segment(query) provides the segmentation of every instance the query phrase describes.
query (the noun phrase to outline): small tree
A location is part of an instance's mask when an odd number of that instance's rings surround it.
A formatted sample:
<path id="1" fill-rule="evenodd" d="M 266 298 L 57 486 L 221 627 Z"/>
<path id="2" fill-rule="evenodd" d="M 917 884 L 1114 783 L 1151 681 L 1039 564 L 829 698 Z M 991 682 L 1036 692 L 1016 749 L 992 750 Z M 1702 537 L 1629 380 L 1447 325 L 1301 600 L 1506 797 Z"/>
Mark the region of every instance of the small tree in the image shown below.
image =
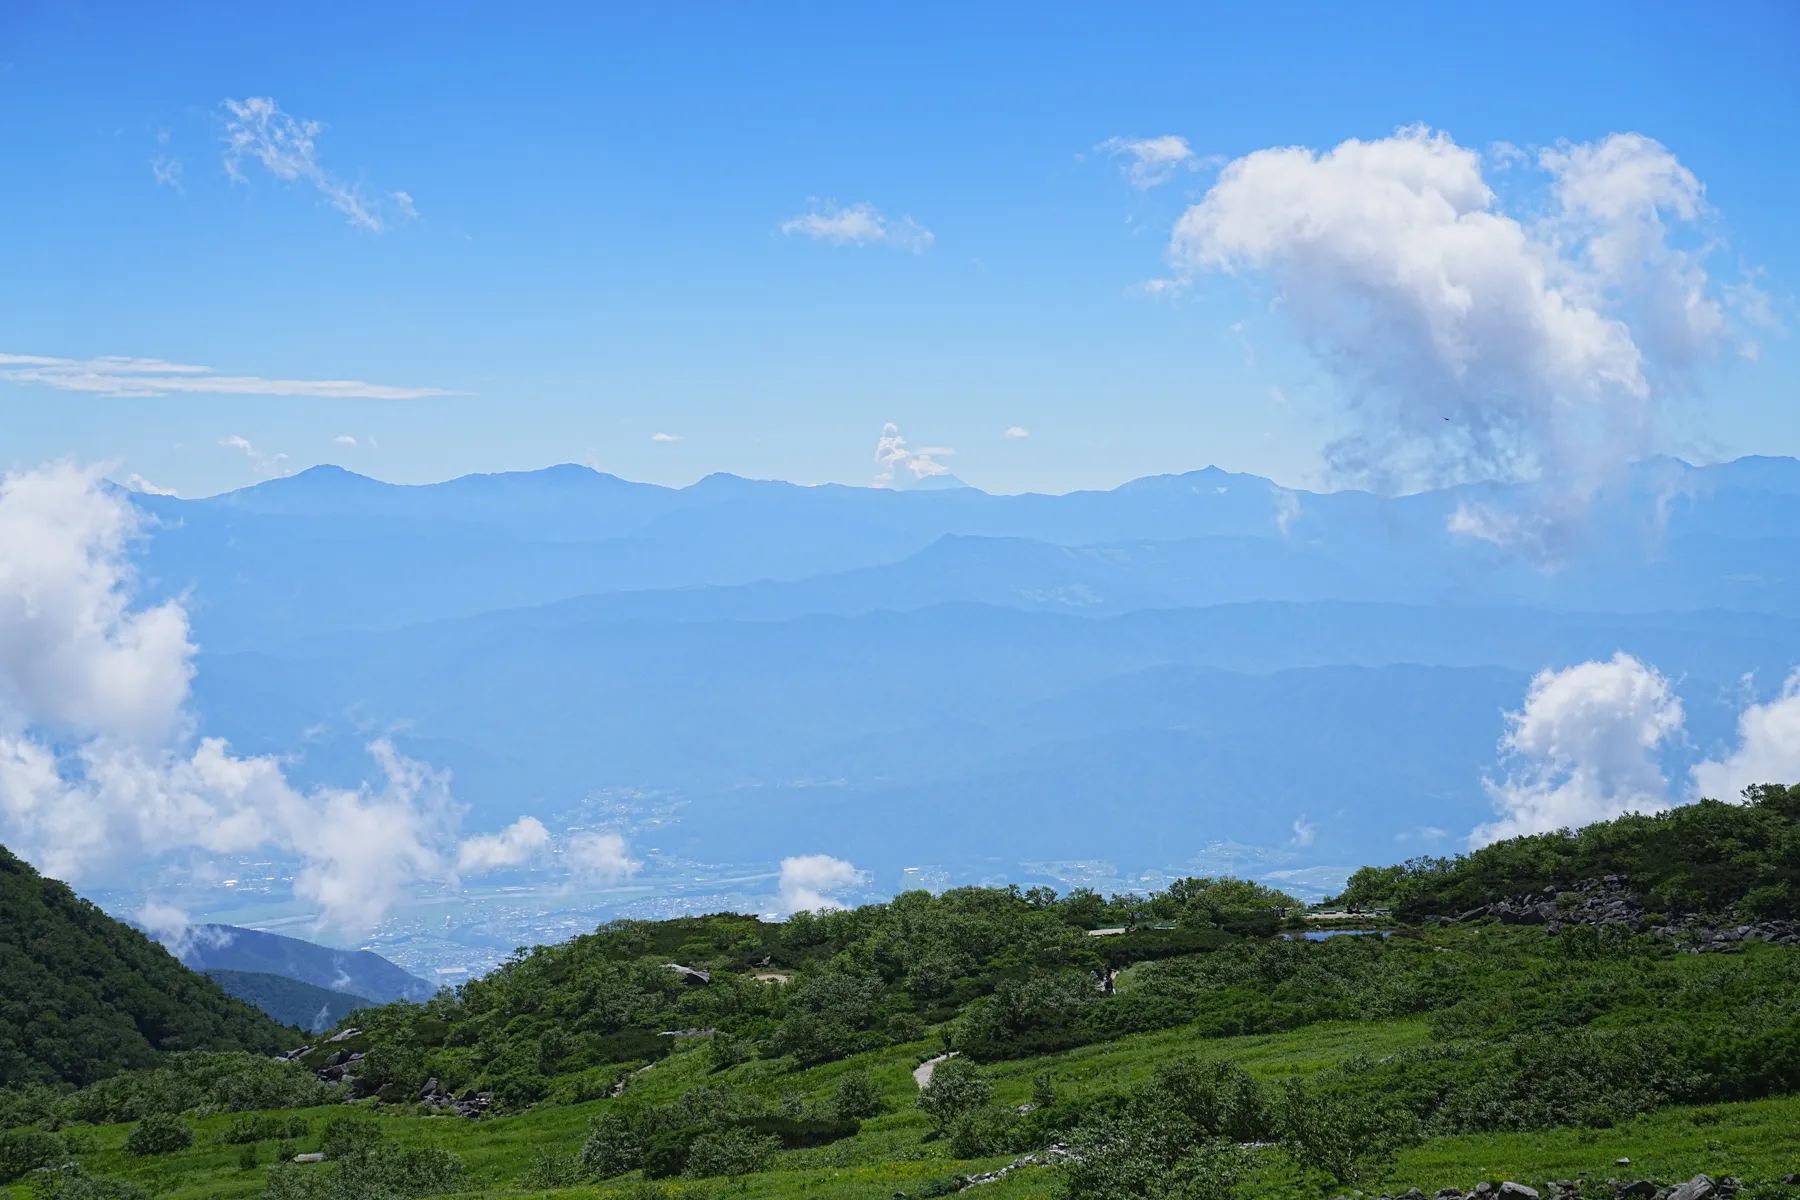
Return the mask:
<path id="1" fill-rule="evenodd" d="M 143 1118 L 127 1137 L 124 1147 L 127 1153 L 138 1156 L 148 1156 L 168 1154 L 188 1148 L 193 1142 L 193 1129 L 173 1114 L 165 1113 L 152 1113 Z"/>
<path id="2" fill-rule="evenodd" d="M 991 1084 L 972 1061 L 962 1056 L 956 1056 L 937 1063 L 927 1085 L 921 1089 L 916 1105 L 926 1113 L 936 1131 L 941 1134 L 946 1133 L 960 1117 L 988 1103 L 992 1096 Z"/>

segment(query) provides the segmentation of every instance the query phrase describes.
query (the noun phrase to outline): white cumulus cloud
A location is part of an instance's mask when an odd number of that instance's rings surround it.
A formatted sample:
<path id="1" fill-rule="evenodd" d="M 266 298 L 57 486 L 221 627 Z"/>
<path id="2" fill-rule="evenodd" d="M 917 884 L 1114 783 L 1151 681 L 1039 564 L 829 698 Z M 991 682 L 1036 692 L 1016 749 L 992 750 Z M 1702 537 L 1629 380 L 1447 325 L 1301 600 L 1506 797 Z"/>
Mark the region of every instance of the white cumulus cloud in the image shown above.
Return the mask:
<path id="1" fill-rule="evenodd" d="M 335 399 L 410 399 L 455 394 L 442 389 L 374 384 L 358 380 L 300 380 L 217 374 L 212 367 L 117 355 L 77 359 L 0 352 L 0 380 L 21 385 L 42 385 L 56 390 L 133 398 L 156 397 L 175 393 L 198 394 L 296 396 Z"/>
<path id="2" fill-rule="evenodd" d="M 386 211 L 390 202 L 404 222 L 419 215 L 412 196 L 402 190 L 382 198 L 370 198 L 359 184 L 348 182 L 326 170 L 318 161 L 316 139 L 324 128 L 319 122 L 298 119 L 285 112 L 271 97 L 252 97 L 242 100 L 223 100 L 226 113 L 224 165 L 233 182 L 247 182 L 243 167 L 246 160 L 258 162 L 279 181 L 308 183 L 353 225 L 374 233 L 384 232 L 392 223 Z"/>
<path id="3" fill-rule="evenodd" d="M 785 857 L 781 864 L 778 887 L 781 906 L 785 912 L 816 911 L 843 906 L 833 896 L 860 885 L 864 882 L 863 874 L 847 861 L 824 854 Z"/>
<path id="4" fill-rule="evenodd" d="M 1692 784 L 1698 795 L 1725 801 L 1737 801 L 1746 787 L 1762 784 L 1792 785 L 1800 782 L 1800 668 L 1788 676 L 1780 695 L 1767 703 L 1750 705 L 1740 715 L 1738 723 L 1739 746 L 1723 760 L 1706 760 L 1692 769 Z"/>
<path id="5" fill-rule="evenodd" d="M 1027 439 L 1031 436 L 1029 430 L 1022 426 L 1014 425 L 1009 427 L 1004 431 L 1002 436 L 1006 439 L 1013 440 L 1020 440 Z"/>
<path id="6" fill-rule="evenodd" d="M 1226 164 L 1214 186 L 1177 221 L 1168 253 L 1178 275 L 1251 272 L 1273 282 L 1280 311 L 1343 387 L 1347 432 L 1328 447 L 1328 463 L 1342 475 L 1388 489 L 1496 478 L 1538 482 L 1538 508 L 1510 523 L 1464 516 L 1461 532 L 1553 548 L 1558 533 L 1607 474 L 1650 449 L 1662 379 L 1683 372 L 1728 340 L 1699 249 L 1681 250 L 1672 235 L 1704 215 L 1700 185 L 1665 147 L 1639 134 L 1612 135 L 1592 145 L 1563 145 L 1539 156 L 1544 201 L 1525 206 L 1547 215 L 1523 219 L 1506 213 L 1483 175 L 1483 157 L 1442 133 L 1415 126 L 1375 141 L 1350 140 L 1324 153 L 1301 147 L 1262 149 Z"/>
<path id="7" fill-rule="evenodd" d="M 460 871 L 472 873 L 523 865 L 534 859 L 546 849 L 550 840 L 549 831 L 535 818 L 526 815 L 498 833 L 482 834 L 465 839 L 458 847 L 457 867 Z"/>
<path id="8" fill-rule="evenodd" d="M 1682 729 L 1685 713 L 1668 680 L 1655 669 L 1622 652 L 1607 661 L 1590 661 L 1562 670 L 1543 670 L 1532 679 L 1522 710 L 1509 714 L 1501 748 L 1514 767 L 1503 781 L 1485 781 L 1499 818 L 1472 831 L 1469 844 L 1476 847 L 1509 837 L 1580 826 L 1634 811 L 1655 811 L 1666 807 L 1667 783 L 1658 761 L 1659 748 Z"/>
<path id="9" fill-rule="evenodd" d="M 910 217 L 891 219 L 883 215 L 874 205 L 864 202 L 842 207 L 828 200 L 815 203 L 812 211 L 786 220 L 781 225 L 781 232 L 787 235 L 799 235 L 837 245 L 886 245 L 920 254 L 932 244 L 935 235 Z"/>
<path id="10" fill-rule="evenodd" d="M 878 471 L 875 480 L 878 485 L 889 486 L 906 481 L 909 476 L 912 481 L 948 474 L 948 467 L 936 460 L 940 457 L 955 455 L 954 448 L 929 446 L 915 450 L 909 449 L 897 426 L 890 422 L 885 425 L 879 438 L 875 456 Z"/>

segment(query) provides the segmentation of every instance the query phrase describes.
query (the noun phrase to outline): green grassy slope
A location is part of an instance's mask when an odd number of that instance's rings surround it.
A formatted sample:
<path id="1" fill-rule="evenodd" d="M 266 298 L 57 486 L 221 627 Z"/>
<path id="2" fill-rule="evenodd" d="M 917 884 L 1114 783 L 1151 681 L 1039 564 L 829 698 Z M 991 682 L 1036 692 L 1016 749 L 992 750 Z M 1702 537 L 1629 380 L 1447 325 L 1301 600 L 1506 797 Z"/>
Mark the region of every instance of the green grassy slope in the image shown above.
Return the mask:
<path id="1" fill-rule="evenodd" d="M 321 1185 L 424 1160 L 403 1148 L 434 1147 L 458 1155 L 470 1198 L 542 1195 L 916 1197 L 950 1194 L 958 1179 L 1060 1143 L 1076 1149 L 1080 1166 L 1028 1166 L 978 1189 L 978 1197 L 1294 1199 L 1515 1180 L 1583 1179 L 1582 1200 L 1614 1200 L 1610 1176 L 1675 1183 L 1701 1171 L 1741 1178 L 1743 1200 L 1800 1200 L 1783 1176 L 1800 1170 L 1800 948 L 1784 933 L 1720 943 L 1693 937 L 1693 922 L 1723 926 L 1781 913 L 1796 806 L 1783 788 L 1734 813 L 1715 805 L 1670 819 L 1627 818 L 1575 834 L 1516 840 L 1464 858 L 1367 874 L 1408 912 L 1424 892 L 1461 900 L 1495 887 L 1541 895 L 1559 920 L 1384 921 L 1382 935 L 1309 940 L 1278 897 L 1239 881 L 1185 880 L 1150 898 L 967 888 L 771 924 L 736 914 L 611 925 L 561 945 L 522 952 L 493 973 L 422 1005 L 392 1005 L 357 1013 L 357 1035 L 315 1047 L 304 1065 L 346 1077 L 328 1087 L 297 1064 L 188 1055 L 65 1095 L 0 1093 L 0 1122 L 73 1130 L 53 1151 L 165 1195 L 317 1200 L 426 1193 Z M 1570 864 L 1631 860 L 1662 903 L 1699 896 L 1687 926 L 1611 917 L 1585 903 Z M 328 1124 L 356 1112 L 386 1147 L 322 1165 L 269 1167 L 281 1139 L 287 1156 L 325 1144 Z M 184 1111 L 199 1135 L 191 1147 L 149 1159 L 123 1153 L 133 1120 Z M 255 1152 L 225 1138 L 248 1111 L 308 1107 L 305 1130 L 265 1131 Z M 914 1068 L 949 1049 L 960 1056 L 937 1071 L 963 1090 L 954 1112 L 921 1109 Z M 488 1106 L 478 1121 L 447 1114 L 451 1094 Z M 1133 932 L 1094 938 L 1088 930 L 1120 924 Z"/>

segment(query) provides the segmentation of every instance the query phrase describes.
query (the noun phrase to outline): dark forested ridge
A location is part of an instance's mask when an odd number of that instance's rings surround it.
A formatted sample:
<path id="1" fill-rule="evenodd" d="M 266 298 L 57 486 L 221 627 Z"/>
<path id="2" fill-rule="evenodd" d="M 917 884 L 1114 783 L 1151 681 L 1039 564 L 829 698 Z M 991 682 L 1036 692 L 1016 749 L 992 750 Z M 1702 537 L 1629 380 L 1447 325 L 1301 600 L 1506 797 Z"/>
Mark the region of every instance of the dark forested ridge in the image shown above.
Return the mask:
<path id="1" fill-rule="evenodd" d="M 0 847 L 0 1086 L 35 1082 L 86 1084 L 128 1068 L 154 1065 L 161 1051 L 208 1049 L 270 1053 L 288 1048 L 295 1036 L 259 1010 L 227 995 L 216 983 L 188 969 L 147 936 L 76 896 L 64 883 L 46 878 Z"/>
<path id="2" fill-rule="evenodd" d="M 357 1009 L 372 1007 L 375 1001 L 362 996 L 325 988 L 277 974 L 208 968 L 203 974 L 216 982 L 230 995 L 256 1007 L 283 1024 L 314 1032 L 333 1027 Z"/>

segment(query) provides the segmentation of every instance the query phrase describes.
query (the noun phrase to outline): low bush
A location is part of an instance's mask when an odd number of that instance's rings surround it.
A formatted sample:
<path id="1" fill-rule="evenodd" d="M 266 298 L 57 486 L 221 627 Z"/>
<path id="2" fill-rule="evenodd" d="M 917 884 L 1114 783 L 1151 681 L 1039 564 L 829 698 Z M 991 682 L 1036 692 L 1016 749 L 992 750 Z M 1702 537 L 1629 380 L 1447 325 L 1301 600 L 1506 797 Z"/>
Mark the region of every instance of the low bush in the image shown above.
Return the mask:
<path id="1" fill-rule="evenodd" d="M 306 1118 L 276 1113 L 266 1114 L 246 1114 L 235 1119 L 219 1137 L 219 1141 L 228 1144 L 252 1144 L 260 1141 L 304 1138 L 310 1133 L 310 1123 Z"/>
<path id="2" fill-rule="evenodd" d="M 737 1177 L 760 1170 L 782 1146 L 778 1138 L 741 1126 L 703 1133 L 695 1137 L 688 1147 L 681 1173 L 684 1178 L 699 1179 L 723 1176 Z"/>
<path id="3" fill-rule="evenodd" d="M 186 1149 L 193 1144 L 194 1134 L 192 1128 L 178 1117 L 165 1113 L 151 1113 L 143 1118 L 128 1134 L 124 1148 L 127 1153 L 136 1156 L 152 1156 L 168 1154 Z"/>
<path id="4" fill-rule="evenodd" d="M 829 1107 L 838 1117 L 851 1119 L 874 1117 L 882 1111 L 884 1100 L 882 1093 L 865 1072 L 855 1071 L 840 1078 L 833 1092 Z"/>
<path id="5" fill-rule="evenodd" d="M 68 1152 L 63 1140 L 55 1134 L 38 1129 L 26 1128 L 0 1133 L 0 1185 L 8 1184 L 29 1172 L 45 1167 L 61 1166 L 67 1160 Z"/>
<path id="6" fill-rule="evenodd" d="M 365 1149 L 359 1149 L 323 1166 L 285 1162 L 270 1168 L 264 1195 L 265 1200 L 415 1200 L 419 1197 L 441 1195 L 462 1190 L 467 1184 L 466 1172 L 458 1155 L 433 1147 L 403 1149 L 387 1142 Z"/>
<path id="7" fill-rule="evenodd" d="M 137 1183 L 116 1178 L 92 1176 L 77 1164 L 70 1164 L 57 1170 L 41 1172 L 34 1177 L 32 1187 L 32 1200 L 149 1200 L 149 1191 Z"/>

